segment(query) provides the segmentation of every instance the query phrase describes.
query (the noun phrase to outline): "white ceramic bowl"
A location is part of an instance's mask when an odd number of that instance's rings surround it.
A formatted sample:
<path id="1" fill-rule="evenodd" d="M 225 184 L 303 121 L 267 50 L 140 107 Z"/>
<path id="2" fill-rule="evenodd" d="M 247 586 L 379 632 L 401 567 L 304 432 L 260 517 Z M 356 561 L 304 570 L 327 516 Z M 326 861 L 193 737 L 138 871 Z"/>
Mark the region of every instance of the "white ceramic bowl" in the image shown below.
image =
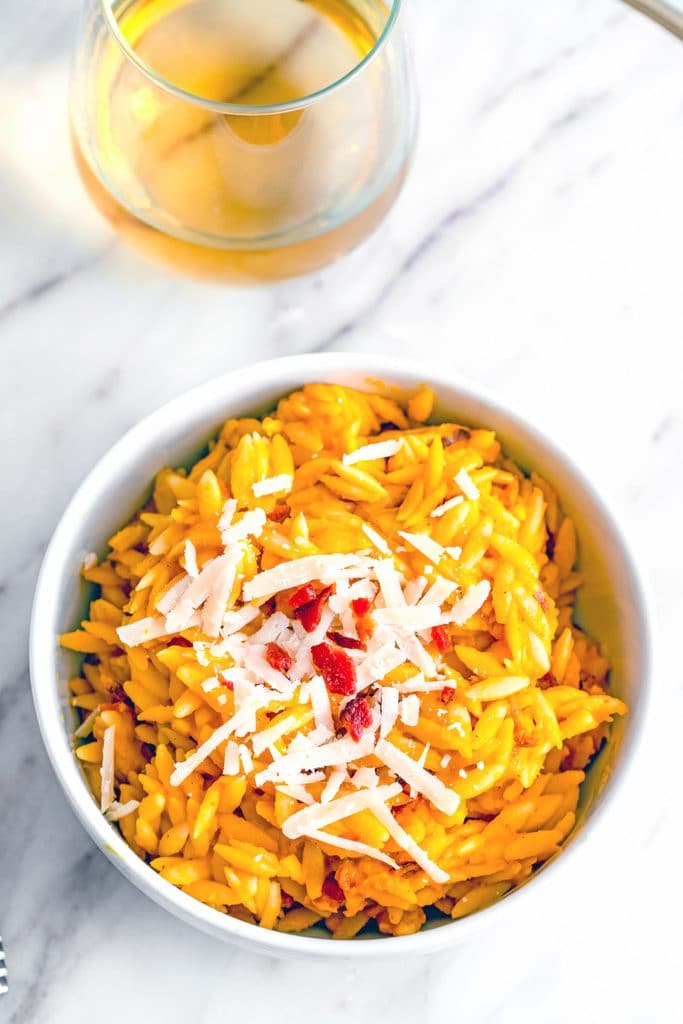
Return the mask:
<path id="1" fill-rule="evenodd" d="M 434 380 L 421 366 L 386 357 L 332 354 L 297 356 L 263 363 L 220 377 L 172 401 L 134 427 L 101 460 L 75 494 L 55 532 L 44 561 L 36 591 L 31 627 L 30 656 L 34 701 L 43 739 L 57 776 L 80 821 L 107 857 L 144 893 L 188 923 L 218 938 L 273 955 L 380 956 L 430 951 L 460 941 L 485 924 L 513 923 L 525 900 L 552 881 L 561 884 L 563 862 L 574 855 L 613 802 L 639 734 L 650 673 L 650 625 L 642 589 L 621 535 L 593 489 L 566 457 L 528 425 L 474 385 L 455 378 Z M 68 703 L 66 680 L 78 672 L 78 656 L 58 649 L 56 637 L 82 619 L 92 592 L 78 575 L 86 552 L 104 553 L 108 539 L 146 499 L 154 473 L 165 465 L 191 464 L 225 419 L 270 409 L 279 397 L 309 381 L 331 381 L 363 387 L 375 380 L 406 387 L 425 380 L 438 393 L 437 415 L 495 429 L 509 454 L 527 469 L 535 468 L 555 486 L 564 507 L 577 521 L 581 566 L 587 577 L 577 609 L 582 625 L 604 642 L 613 661 L 613 691 L 630 704 L 630 714 L 615 723 L 608 743 L 589 772 L 574 834 L 560 856 L 539 871 L 528 884 L 493 906 L 462 920 L 433 924 L 416 935 L 335 942 L 321 935 L 296 936 L 267 931 L 220 914 L 174 888 L 134 855 L 117 830 L 104 819 L 91 795 L 71 749 L 72 712 Z"/>

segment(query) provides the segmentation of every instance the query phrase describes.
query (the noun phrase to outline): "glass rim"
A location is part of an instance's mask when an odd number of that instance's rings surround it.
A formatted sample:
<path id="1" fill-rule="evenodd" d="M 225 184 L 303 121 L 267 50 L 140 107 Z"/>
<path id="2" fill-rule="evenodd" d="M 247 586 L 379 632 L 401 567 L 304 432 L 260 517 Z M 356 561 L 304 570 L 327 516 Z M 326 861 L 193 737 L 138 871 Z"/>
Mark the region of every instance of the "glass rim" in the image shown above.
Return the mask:
<path id="1" fill-rule="evenodd" d="M 111 0 L 99 0 L 105 22 L 114 40 L 126 59 L 136 66 L 142 74 L 160 88 L 180 99 L 216 113 L 238 115 L 267 115 L 296 111 L 313 104 L 341 88 L 360 74 L 372 62 L 385 46 L 395 26 L 403 0 L 392 0 L 392 6 L 386 24 L 369 52 L 344 75 L 318 90 L 291 101 L 269 104 L 242 104 L 211 100 L 177 86 L 156 71 L 140 57 L 122 33 L 111 6 Z"/>

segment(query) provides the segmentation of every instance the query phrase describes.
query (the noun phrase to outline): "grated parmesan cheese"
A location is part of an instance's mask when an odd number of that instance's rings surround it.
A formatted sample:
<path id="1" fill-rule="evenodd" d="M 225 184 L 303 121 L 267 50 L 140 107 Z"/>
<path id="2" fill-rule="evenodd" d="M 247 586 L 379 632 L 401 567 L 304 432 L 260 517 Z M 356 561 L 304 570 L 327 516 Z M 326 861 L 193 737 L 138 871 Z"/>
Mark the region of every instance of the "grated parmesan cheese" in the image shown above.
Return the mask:
<path id="1" fill-rule="evenodd" d="M 374 768 L 370 767 L 362 767 L 357 769 L 351 777 L 350 781 L 354 788 L 359 789 L 364 788 L 369 789 L 376 788 L 379 784 L 379 780 Z"/>
<path id="2" fill-rule="evenodd" d="M 372 790 L 361 790 L 338 798 L 326 804 L 317 804 L 296 813 L 283 822 L 282 831 L 287 838 L 296 839 L 309 834 L 311 829 L 318 830 L 370 807 L 388 801 L 402 792 L 400 784 L 395 783 Z"/>
<path id="3" fill-rule="evenodd" d="M 388 544 L 381 534 L 368 524 L 363 522 L 361 526 L 362 530 L 377 550 L 386 555 L 391 555 L 391 550 Z"/>
<path id="4" fill-rule="evenodd" d="M 105 730 L 103 736 L 102 765 L 100 770 L 101 784 L 101 793 L 100 808 L 103 813 L 109 810 L 114 801 L 115 769 L 114 759 L 115 755 L 115 726 L 111 725 Z"/>
<path id="5" fill-rule="evenodd" d="M 416 694 L 412 694 L 403 698 L 400 703 L 400 718 L 403 724 L 410 727 L 414 727 L 418 724 L 420 711 L 420 701 Z"/>
<path id="6" fill-rule="evenodd" d="M 230 527 L 237 509 L 237 501 L 233 498 L 229 498 L 225 503 L 217 524 L 217 528 L 221 534 Z"/>
<path id="7" fill-rule="evenodd" d="M 399 710 L 399 701 L 398 690 L 393 687 L 381 687 L 381 694 L 380 738 L 385 738 L 392 730 L 397 719 Z"/>
<path id="8" fill-rule="evenodd" d="M 233 740 L 229 740 L 226 746 L 223 770 L 223 775 L 230 776 L 237 776 L 240 770 L 239 745 Z"/>
<path id="9" fill-rule="evenodd" d="M 334 725 L 328 692 L 322 677 L 315 675 L 308 685 L 308 691 L 315 721 L 316 727 L 326 729 L 332 734 L 334 733 Z"/>
<path id="10" fill-rule="evenodd" d="M 161 617 L 146 617 L 117 628 L 116 633 L 123 646 L 134 647 L 169 634 L 165 619 Z"/>
<path id="11" fill-rule="evenodd" d="M 452 622 L 459 626 L 463 626 L 467 621 L 481 609 L 489 595 L 491 587 L 486 579 L 469 588 L 461 599 L 455 603 L 445 620 L 445 623 Z"/>
<path id="12" fill-rule="evenodd" d="M 359 578 L 369 575 L 374 563 L 369 559 L 352 554 L 306 556 L 274 567 L 259 573 L 243 586 L 243 597 L 246 602 L 269 597 L 281 591 L 300 586 L 318 580 L 323 583 L 332 583 L 340 571 L 349 570 Z"/>
<path id="13" fill-rule="evenodd" d="M 417 632 L 437 626 L 442 620 L 442 613 L 439 605 L 422 605 L 408 605 L 401 607 L 389 607 L 382 609 L 377 609 L 372 613 L 373 619 L 377 625 L 384 625 L 397 629 Z"/>
<path id="14" fill-rule="evenodd" d="M 122 804 L 114 800 L 107 811 L 105 815 L 108 821 L 113 822 L 119 821 L 134 812 L 139 806 L 139 801 L 132 799 Z"/>
<path id="15" fill-rule="evenodd" d="M 186 539 L 184 549 L 185 570 L 191 578 L 197 578 L 199 574 L 196 549 L 191 540 Z"/>
<path id="16" fill-rule="evenodd" d="M 433 510 L 429 515 L 433 518 L 439 518 L 445 515 L 449 511 L 463 503 L 464 499 L 462 496 L 458 496 L 446 501 Z"/>
<path id="17" fill-rule="evenodd" d="M 325 804 L 334 799 L 345 780 L 348 778 L 348 773 L 346 768 L 337 767 L 333 769 L 328 778 L 325 786 L 321 794 L 321 803 Z"/>
<path id="18" fill-rule="evenodd" d="M 254 695 L 251 703 L 246 702 L 241 709 L 214 731 L 212 735 L 192 753 L 188 755 L 184 761 L 175 763 L 175 769 L 170 778 L 170 786 L 177 787 L 186 780 L 220 744 L 227 739 L 249 720 L 257 706 L 263 706 L 268 700 Z"/>
<path id="19" fill-rule="evenodd" d="M 398 869 L 399 865 L 388 855 L 367 844 L 335 835 L 319 830 L 312 830 L 308 833 L 308 837 L 321 843 L 344 850 L 373 858 L 386 864 L 394 869 Z"/>
<path id="20" fill-rule="evenodd" d="M 293 485 L 293 477 L 288 474 L 282 474 L 272 477 L 266 478 L 256 482 L 251 486 L 255 497 L 263 497 L 281 493 L 289 493 Z"/>
<path id="21" fill-rule="evenodd" d="M 480 496 L 480 492 L 472 480 L 468 472 L 463 468 L 455 475 L 455 481 L 458 486 L 466 497 L 471 500 L 477 500 Z"/>
<path id="22" fill-rule="evenodd" d="M 262 730 L 254 735 L 252 742 L 254 753 L 258 756 L 268 747 L 287 734 L 297 728 L 298 724 L 304 724 L 305 719 L 298 720 L 295 715 L 291 714 L 286 716 L 274 725 Z"/>
<path id="23" fill-rule="evenodd" d="M 411 546 L 421 553 L 424 557 L 435 564 L 438 564 L 444 553 L 444 548 L 430 537 L 425 534 L 418 534 L 399 531 L 399 535 Z"/>
<path id="24" fill-rule="evenodd" d="M 375 749 L 375 755 L 388 767 L 400 777 L 417 792 L 422 794 L 439 810 L 448 815 L 453 815 L 459 806 L 460 800 L 459 795 L 449 789 L 436 777 L 418 765 L 416 761 L 385 739 L 381 739 Z"/>
<path id="25" fill-rule="evenodd" d="M 372 806 L 372 812 L 385 827 L 397 844 L 402 847 L 433 881 L 439 884 L 444 884 L 451 880 L 449 874 L 435 864 L 415 841 L 398 823 L 386 806 L 378 802 Z M 369 791 L 373 793 L 378 791 Z"/>
<path id="26" fill-rule="evenodd" d="M 370 444 L 360 447 L 356 451 L 343 454 L 343 461 L 344 465 L 351 465 L 362 462 L 393 457 L 400 451 L 403 446 L 403 439 L 391 439 L 384 441 Z"/>

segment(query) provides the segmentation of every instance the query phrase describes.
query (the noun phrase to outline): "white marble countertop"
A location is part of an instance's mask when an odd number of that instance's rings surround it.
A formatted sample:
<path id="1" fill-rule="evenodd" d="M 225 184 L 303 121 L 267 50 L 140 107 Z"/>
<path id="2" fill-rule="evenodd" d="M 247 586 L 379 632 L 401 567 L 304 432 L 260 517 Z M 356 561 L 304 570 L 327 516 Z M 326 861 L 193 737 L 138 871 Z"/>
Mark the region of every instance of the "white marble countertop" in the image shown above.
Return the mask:
<path id="1" fill-rule="evenodd" d="M 77 1020 L 210 1024 L 242 1018 L 260 1024 L 288 1012 L 301 1024 L 412 1022 L 676 1021 L 680 1019 L 682 826 L 677 786 L 683 693 L 678 646 L 682 617 L 680 527 L 683 498 L 683 347 L 681 281 L 683 246 L 683 50 L 680 43 L 616 0 L 414 0 L 412 6 L 422 104 L 422 127 L 416 163 L 404 194 L 383 229 L 345 262 L 314 277 L 261 290 L 239 290 L 180 281 L 129 252 L 90 209 L 70 160 L 65 113 L 68 61 L 78 13 L 78 0 L 0 0 L 0 360 L 2 444 L 0 523 L 0 923 L 9 959 L 11 990 L 0 1004 L 0 1020 L 9 1024 L 63 1024 Z M 482 381 L 537 421 L 581 462 L 622 521 L 650 586 L 660 623 L 659 664 L 646 744 L 628 792 L 607 830 L 597 830 L 590 856 L 543 909 L 433 958 L 378 966 L 289 963 L 258 959 L 193 933 L 138 894 L 95 849 L 68 808 L 42 751 L 29 695 L 26 644 L 32 591 L 42 552 L 67 498 L 98 457 L 135 420 L 189 386 L 260 356 L 329 348 L 414 354 Z"/>

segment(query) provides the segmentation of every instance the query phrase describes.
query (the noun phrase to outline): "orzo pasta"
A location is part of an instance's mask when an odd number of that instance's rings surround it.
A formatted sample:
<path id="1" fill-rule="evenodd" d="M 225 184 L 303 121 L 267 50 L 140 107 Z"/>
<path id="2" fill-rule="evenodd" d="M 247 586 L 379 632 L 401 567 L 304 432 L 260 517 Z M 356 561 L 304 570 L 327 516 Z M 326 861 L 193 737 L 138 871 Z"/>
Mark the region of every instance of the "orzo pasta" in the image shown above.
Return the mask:
<path id="1" fill-rule="evenodd" d="M 162 469 L 146 506 L 110 540 L 110 552 L 101 563 L 89 559 L 83 575 L 101 589 L 80 629 L 61 637 L 63 646 L 85 654 L 81 675 L 69 684 L 79 718 L 74 747 L 95 797 L 134 851 L 169 882 L 219 911 L 268 928 L 297 933 L 320 921 L 338 938 L 350 938 L 367 925 L 394 936 L 416 931 L 431 912 L 457 918 L 482 908 L 518 885 L 558 850 L 573 828 L 584 770 L 606 737 L 609 721 L 627 707 L 608 692 L 609 662 L 571 617 L 578 587 L 576 532 L 547 483 L 506 459 L 492 430 L 430 422 L 434 395 L 425 387 L 404 398 L 316 383 L 283 399 L 270 417 L 227 421 L 206 455 L 189 470 Z"/>

